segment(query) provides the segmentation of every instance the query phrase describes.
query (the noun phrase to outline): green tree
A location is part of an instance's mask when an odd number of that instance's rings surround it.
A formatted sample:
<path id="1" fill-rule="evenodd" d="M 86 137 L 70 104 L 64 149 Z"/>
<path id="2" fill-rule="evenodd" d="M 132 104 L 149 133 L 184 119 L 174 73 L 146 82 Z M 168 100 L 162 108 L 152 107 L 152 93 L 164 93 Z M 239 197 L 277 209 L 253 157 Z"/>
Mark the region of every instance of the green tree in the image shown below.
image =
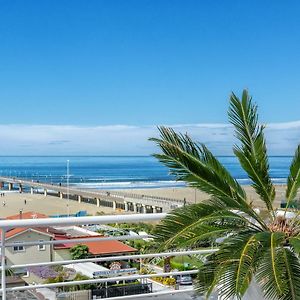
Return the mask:
<path id="1" fill-rule="evenodd" d="M 267 150 L 264 134 L 264 127 L 258 123 L 257 107 L 245 89 L 240 100 L 233 92 L 230 98 L 229 121 L 233 125 L 238 142 L 232 149 L 250 179 L 253 187 L 265 209 L 264 214 L 260 214 L 254 209 L 243 188 L 230 174 L 226 169 L 204 144 L 196 143 L 186 134 L 178 134 L 172 128 L 159 127 L 160 137 L 151 139 L 160 147 L 161 153 L 154 156 L 170 169 L 170 173 L 176 176 L 177 180 L 185 181 L 190 186 L 206 192 L 209 196 L 206 201 L 177 209 L 168 214 L 158 227 L 155 234 L 158 242 L 162 243 L 165 249 L 190 248 L 202 241 L 225 237 L 217 249 L 200 268 L 198 274 L 196 288 L 199 293 L 209 296 L 213 290 L 218 290 L 223 300 L 235 296 L 240 300 L 252 282 L 258 284 L 267 299 L 300 299 L 300 265 L 299 261 L 300 243 L 300 221 L 298 212 L 294 218 L 287 218 L 288 206 L 296 197 L 300 183 L 300 144 L 290 165 L 290 172 L 287 180 L 286 197 L 287 206 L 284 213 L 280 217 L 274 207 L 275 189 L 270 177 Z"/>
<path id="2" fill-rule="evenodd" d="M 88 246 L 79 244 L 79 245 L 74 246 L 70 249 L 70 253 L 73 260 L 82 259 L 87 258 L 89 254 L 89 250 Z"/>

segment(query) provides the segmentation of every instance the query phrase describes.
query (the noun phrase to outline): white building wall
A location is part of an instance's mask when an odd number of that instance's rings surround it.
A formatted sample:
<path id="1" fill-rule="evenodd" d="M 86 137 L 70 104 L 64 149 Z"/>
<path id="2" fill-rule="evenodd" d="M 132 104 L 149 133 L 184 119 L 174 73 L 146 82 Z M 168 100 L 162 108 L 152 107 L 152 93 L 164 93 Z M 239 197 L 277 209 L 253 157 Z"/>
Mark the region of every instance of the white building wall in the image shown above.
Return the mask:
<path id="1" fill-rule="evenodd" d="M 51 245 L 45 245 L 45 250 L 39 250 L 38 244 L 33 246 L 24 246 L 24 251 L 20 252 L 14 251 L 13 247 L 7 247 L 6 252 L 7 265 L 9 266 L 13 264 L 35 263 L 40 262 L 50 262 L 52 259 L 52 255 L 51 251 L 52 247 Z M 30 230 L 19 234 L 11 238 L 7 239 L 7 243 L 20 242 L 29 242 L 42 240 L 47 241 L 51 240 L 51 236 L 46 235 Z"/>

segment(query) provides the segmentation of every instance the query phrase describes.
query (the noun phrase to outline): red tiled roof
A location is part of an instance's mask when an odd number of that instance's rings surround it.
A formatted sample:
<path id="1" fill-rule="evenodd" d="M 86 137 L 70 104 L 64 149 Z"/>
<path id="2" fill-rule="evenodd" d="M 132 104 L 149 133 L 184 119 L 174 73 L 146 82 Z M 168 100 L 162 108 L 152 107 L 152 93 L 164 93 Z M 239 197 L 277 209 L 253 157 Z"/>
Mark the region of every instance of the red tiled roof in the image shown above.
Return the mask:
<path id="1" fill-rule="evenodd" d="M 9 238 L 15 235 L 26 231 L 28 229 L 26 228 L 15 228 L 11 230 L 7 232 L 6 231 L 5 237 L 8 238 Z"/>
<path id="2" fill-rule="evenodd" d="M 127 253 L 136 252 L 137 250 L 121 242 L 115 240 L 95 241 L 88 241 L 88 237 L 89 238 L 94 238 L 95 236 L 91 237 L 91 236 L 87 237 L 87 241 L 80 243 L 80 244 L 86 245 L 89 249 L 89 252 L 93 255 L 113 254 L 116 253 Z M 64 243 L 55 245 L 54 248 L 58 250 L 61 249 L 69 249 L 73 247 L 74 246 L 78 245 L 79 243 L 74 242 L 75 243 L 68 243 L 64 244 Z M 65 238 L 55 237 L 56 240 L 64 239 Z"/>
<path id="3" fill-rule="evenodd" d="M 5 235 L 6 239 L 10 238 L 16 235 L 27 231 L 28 230 L 32 230 L 37 231 L 43 234 L 51 235 L 54 236 L 46 230 L 48 229 L 46 228 L 38 228 L 34 227 L 36 228 L 14 228 L 8 231 L 7 231 Z"/>
<path id="4" fill-rule="evenodd" d="M 50 228 L 36 227 L 26 228 L 20 227 L 18 228 L 14 228 L 6 232 L 5 236 L 7 237 L 5 238 L 10 238 L 18 234 L 26 231 L 31 229 L 32 230 L 38 231 L 38 232 L 54 236 L 53 232 L 51 232 Z M 21 216 L 19 215 L 21 214 L 18 214 L 6 217 L 6 219 L 11 220 L 16 220 L 21 218 L 19 217 L 22 217 L 22 219 L 32 219 L 47 218 L 48 216 L 44 214 L 38 213 L 31 211 L 27 212 L 22 212 Z"/>
<path id="5" fill-rule="evenodd" d="M 118 253 L 126 253 L 135 252 L 137 250 L 119 241 L 113 240 L 109 241 L 99 241 L 95 242 L 91 241 L 87 241 L 81 244 L 88 246 L 89 252 L 93 255 L 109 254 Z M 54 228 L 31 227 L 30 229 L 38 231 L 53 236 L 55 240 L 60 240 L 71 239 L 73 238 L 68 236 L 63 232 Z M 47 215 L 34 212 L 25 212 L 21 214 L 23 219 L 47 218 Z M 25 232 L 29 228 L 14 228 L 6 233 L 6 238 L 12 237 L 20 233 Z M 58 244 L 54 245 L 54 249 L 69 249 L 78 244 L 79 243 L 73 242 L 75 243 L 66 243 Z M 20 213 L 12 216 L 7 217 L 6 219 L 12 220 L 16 219 L 20 219 Z M 91 238 L 96 236 L 82 236 L 79 238 Z"/>
<path id="6" fill-rule="evenodd" d="M 117 253 L 127 253 L 134 252 L 137 250 L 121 242 L 113 240 L 110 241 L 87 242 L 83 243 L 88 246 L 89 250 L 90 253 L 94 255 L 104 254 Z"/>
<path id="7" fill-rule="evenodd" d="M 21 218 L 24 219 L 32 219 L 45 218 L 49 217 L 47 215 L 43 214 L 30 211 L 31 212 L 24 212 L 21 214 Z M 17 215 L 11 215 L 13 216 L 6 217 L 6 219 L 11 220 L 20 219 L 20 214 L 15 214 Z"/>

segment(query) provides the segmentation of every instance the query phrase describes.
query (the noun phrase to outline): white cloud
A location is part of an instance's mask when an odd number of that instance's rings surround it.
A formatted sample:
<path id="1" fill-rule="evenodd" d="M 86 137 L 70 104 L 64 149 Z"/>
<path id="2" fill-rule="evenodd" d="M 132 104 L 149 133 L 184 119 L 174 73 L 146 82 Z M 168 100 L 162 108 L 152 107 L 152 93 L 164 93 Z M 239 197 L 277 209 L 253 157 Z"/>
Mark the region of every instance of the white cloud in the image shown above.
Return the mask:
<path id="1" fill-rule="evenodd" d="M 134 126 L 120 125 L 88 127 L 65 125 L 0 125 L 0 155 L 112 155 L 149 155 L 157 150 L 154 144 L 148 141 L 149 137 L 157 136 L 158 132 L 155 126 Z M 196 140 L 207 145 L 212 151 L 218 155 L 231 155 L 232 146 L 235 142 L 232 126 L 225 124 L 174 124 L 176 125 L 169 125 L 179 132 L 188 133 Z M 267 143 L 271 154 L 276 155 L 285 155 L 292 154 L 300 141 L 300 121 L 295 122 L 283 123 L 276 123 L 268 124 L 266 130 Z"/>

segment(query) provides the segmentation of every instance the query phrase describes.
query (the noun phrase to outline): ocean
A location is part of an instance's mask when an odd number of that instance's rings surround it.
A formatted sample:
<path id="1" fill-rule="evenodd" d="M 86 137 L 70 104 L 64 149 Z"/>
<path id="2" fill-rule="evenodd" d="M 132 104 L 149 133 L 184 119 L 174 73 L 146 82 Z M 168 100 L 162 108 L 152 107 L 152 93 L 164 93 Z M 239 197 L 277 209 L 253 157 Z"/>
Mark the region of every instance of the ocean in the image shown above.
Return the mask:
<path id="1" fill-rule="evenodd" d="M 154 158 L 149 156 L 2 156 L 0 159 L 0 176 L 6 176 L 21 177 L 25 179 L 42 181 L 52 183 L 60 183 L 65 184 L 67 180 L 67 160 L 69 160 L 70 172 L 69 170 L 70 185 L 81 188 L 92 189 L 142 189 L 146 188 L 179 187 L 185 186 L 184 182 L 176 182 L 174 177 L 170 176 L 167 169 Z M 275 184 L 282 184 L 286 182 L 292 157 L 288 156 L 272 156 L 270 160 L 271 177 Z M 220 160 L 238 181 L 244 184 L 249 184 L 249 180 L 239 165 L 235 157 L 219 157 Z"/>

